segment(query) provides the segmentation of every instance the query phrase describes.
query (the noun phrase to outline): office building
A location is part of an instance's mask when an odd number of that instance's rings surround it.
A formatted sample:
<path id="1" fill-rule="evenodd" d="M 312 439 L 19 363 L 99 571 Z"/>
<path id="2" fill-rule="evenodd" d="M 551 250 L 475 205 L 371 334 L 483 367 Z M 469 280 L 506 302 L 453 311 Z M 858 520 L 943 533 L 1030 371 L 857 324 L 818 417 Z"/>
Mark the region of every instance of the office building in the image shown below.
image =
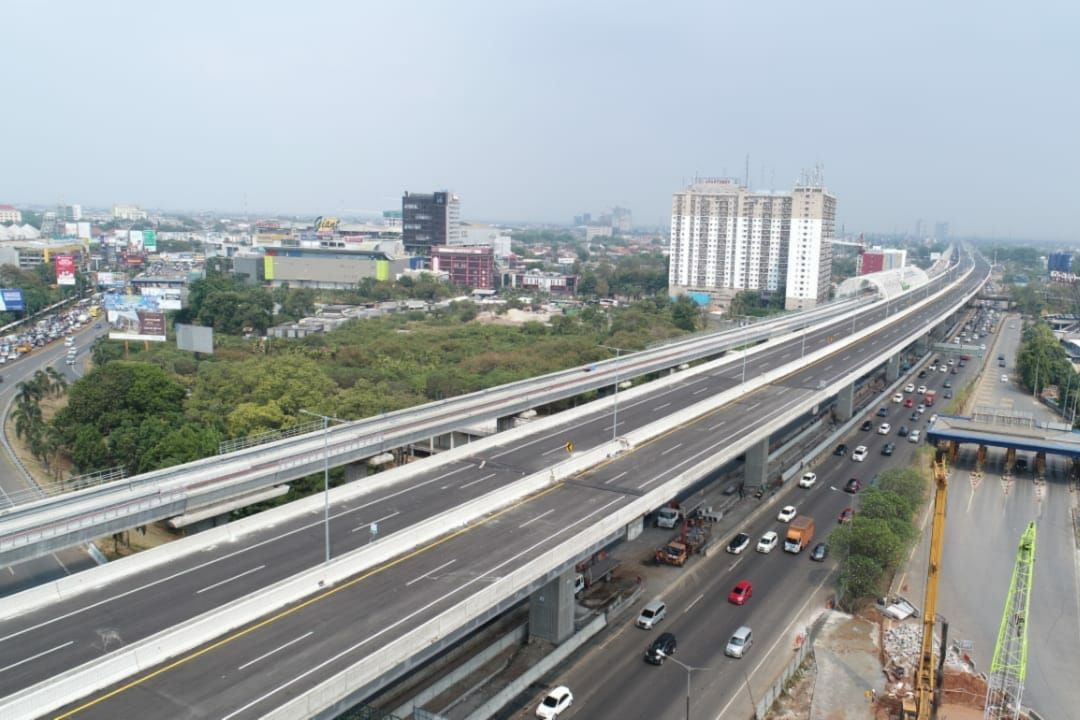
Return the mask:
<path id="1" fill-rule="evenodd" d="M 524 271 L 511 271 L 503 273 L 502 278 L 503 287 L 510 287 L 527 291 L 536 291 L 543 292 L 556 297 L 571 297 L 575 295 L 578 279 L 577 275 L 543 271 L 538 269 L 532 269 Z"/>
<path id="2" fill-rule="evenodd" d="M 946 221 L 939 221 L 935 224 L 934 237 L 937 242 L 947 242 L 949 239 L 949 223 Z"/>
<path id="3" fill-rule="evenodd" d="M 835 222 L 835 199 L 818 183 L 804 182 L 790 193 L 752 192 L 730 179 L 709 178 L 700 179 L 673 197 L 670 244 L 669 289 L 673 293 L 705 292 L 718 304 L 725 305 L 739 292 L 745 290 L 785 294 L 785 306 L 791 309 L 810 307 L 828 298 L 831 267 L 831 244 Z"/>
<path id="4" fill-rule="evenodd" d="M 632 215 L 631 210 L 619 207 L 615 207 L 612 211 L 611 216 L 611 221 L 613 229 L 620 233 L 629 233 L 632 228 Z"/>
<path id="5" fill-rule="evenodd" d="M 0 223 L 22 223 L 22 218 L 21 211 L 10 205 L 0 205 Z"/>
<path id="6" fill-rule="evenodd" d="M 65 220 L 69 222 L 77 222 L 81 220 L 82 216 L 82 210 L 81 205 L 74 204 L 72 205 L 67 205 L 63 206 L 63 215 Z"/>
<path id="7" fill-rule="evenodd" d="M 864 275 L 884 271 L 898 269 L 906 265 L 906 250 L 876 247 L 863 249 L 858 255 L 857 262 L 856 275 Z"/>
<path id="8" fill-rule="evenodd" d="M 112 214 L 114 219 L 131 221 L 144 220 L 147 218 L 147 213 L 138 207 L 133 205 L 114 205 L 112 209 Z"/>
<path id="9" fill-rule="evenodd" d="M 1047 266 L 1048 272 L 1056 272 L 1067 273 L 1071 272 L 1072 253 L 1068 252 L 1054 252 L 1049 254 Z"/>
<path id="10" fill-rule="evenodd" d="M 406 190 L 402 199 L 402 236 L 405 247 L 408 252 L 426 256 L 430 256 L 432 247 L 453 244 L 459 242 L 460 204 L 458 196 L 447 191 L 443 191 L 426 194 L 411 193 Z"/>
<path id="11" fill-rule="evenodd" d="M 452 285 L 490 290 L 495 289 L 495 269 L 493 248 L 489 246 L 453 246 L 443 245 L 430 248 L 431 266 L 432 271 L 446 273 L 449 281 Z"/>

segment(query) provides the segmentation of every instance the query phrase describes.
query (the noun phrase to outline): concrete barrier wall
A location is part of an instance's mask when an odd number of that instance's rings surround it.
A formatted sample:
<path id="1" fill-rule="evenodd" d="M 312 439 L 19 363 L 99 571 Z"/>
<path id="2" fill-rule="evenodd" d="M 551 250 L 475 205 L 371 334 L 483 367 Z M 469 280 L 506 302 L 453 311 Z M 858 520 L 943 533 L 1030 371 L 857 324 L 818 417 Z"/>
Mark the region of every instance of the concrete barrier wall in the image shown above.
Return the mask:
<path id="1" fill-rule="evenodd" d="M 467 717 L 467 720 L 487 720 L 494 715 L 504 706 L 528 687 L 568 657 L 583 644 L 606 627 L 606 616 L 600 615 L 513 681 L 502 690 L 489 699 Z"/>

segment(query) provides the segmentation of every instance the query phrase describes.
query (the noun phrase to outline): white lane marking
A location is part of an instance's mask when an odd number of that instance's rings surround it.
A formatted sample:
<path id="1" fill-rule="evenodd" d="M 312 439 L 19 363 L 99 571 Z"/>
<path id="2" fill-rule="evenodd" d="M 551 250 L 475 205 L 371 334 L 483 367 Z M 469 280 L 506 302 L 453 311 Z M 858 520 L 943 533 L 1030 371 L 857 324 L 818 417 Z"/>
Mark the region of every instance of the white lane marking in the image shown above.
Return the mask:
<path id="1" fill-rule="evenodd" d="M 376 519 L 372 521 L 364 523 L 355 528 L 350 532 L 354 533 L 370 527 L 371 525 L 379 523 L 394 517 L 400 514 L 400 511 L 394 511 L 394 512 Z"/>
<path id="2" fill-rule="evenodd" d="M 548 450 L 542 453 L 542 456 L 546 456 L 551 454 L 560 450 L 565 450 L 566 448 L 565 444 Z"/>
<path id="3" fill-rule="evenodd" d="M 682 446 L 682 443 L 679 443 L 675 445 L 663 451 L 662 450 L 661 456 L 666 455 Z"/>
<path id="4" fill-rule="evenodd" d="M 406 583 L 407 587 L 412 585 L 430 576 L 434 573 L 447 567 L 455 563 L 457 559 L 451 559 L 445 563 L 421 575 Z"/>
<path id="5" fill-rule="evenodd" d="M 623 477 L 628 474 L 628 471 L 624 471 L 620 473 L 607 480 L 606 480 L 604 484 L 610 484 Z"/>
<path id="6" fill-rule="evenodd" d="M 73 640 L 48 650 L 43 651 L 19 661 L 0 668 L 0 673 L 12 669 L 59 650 L 74 644 Z"/>
<path id="7" fill-rule="evenodd" d="M 216 588 L 238 579 L 259 571 L 260 570 L 265 568 L 265 565 L 261 565 L 245 571 L 226 579 L 210 585 L 196 591 L 196 594 L 201 594 L 205 592 Z"/>
<path id="8" fill-rule="evenodd" d="M 684 614 L 689 613 L 692 608 L 700 601 L 705 597 L 703 593 L 697 596 L 686 608 L 683 613 Z"/>
<path id="9" fill-rule="evenodd" d="M 313 635 L 313 631 L 309 631 L 309 632 L 282 645 L 246 663 L 238 667 L 238 670 L 243 670 L 252 665 L 284 649 Z"/>
<path id="10" fill-rule="evenodd" d="M 746 407 L 746 411 L 750 411 L 756 408 L 761 404 L 760 402 L 756 402 Z"/>
<path id="11" fill-rule="evenodd" d="M 537 521 L 554 512 L 554 507 L 530 519 L 519 525 L 519 528 L 523 528 L 527 526 L 536 521 Z"/>
<path id="12" fill-rule="evenodd" d="M 589 521 L 596 515 L 606 511 L 615 504 L 626 501 L 625 496 L 614 499 L 517 553 L 505 560 L 490 568 L 485 572 L 457 587 L 365 638 L 255 699 L 222 718 L 222 720 L 230 720 L 294 684 L 334 663 L 387 633 L 392 631 L 450 597 L 481 581 L 489 581 L 494 572 L 514 563 L 540 546 L 550 542 L 554 537 L 569 531 L 580 525 Z"/>
<path id="13" fill-rule="evenodd" d="M 708 387 L 704 387 L 692 393 L 692 395 L 696 395 L 700 394 L 709 390 L 709 388 Z"/>
<path id="14" fill-rule="evenodd" d="M 654 412 L 661 410 L 671 405 L 671 402 L 668 402 L 654 408 L 653 409 Z"/>
<path id="15" fill-rule="evenodd" d="M 96 608 L 100 606 L 170 581 L 240 555 L 247 552 L 313 528 L 323 526 L 323 519 L 315 521 L 261 541 L 227 554 L 158 579 L 108 597 L 85 606 L 51 618 L 35 625 L 20 630 L 0 638 L 1 643 L 57 622 Z M 400 490 L 378 497 L 351 509 L 331 515 L 332 520 L 372 506 L 419 488 L 436 482 L 462 471 L 472 468 L 472 464 L 467 464 L 425 481 L 407 486 Z"/>
<path id="16" fill-rule="evenodd" d="M 722 421 L 708 428 L 711 431 L 715 430 L 723 426 L 726 422 L 727 421 Z"/>
<path id="17" fill-rule="evenodd" d="M 464 484 L 459 487 L 459 489 L 464 489 L 494 477 L 498 473 L 492 473 L 473 481 Z"/>

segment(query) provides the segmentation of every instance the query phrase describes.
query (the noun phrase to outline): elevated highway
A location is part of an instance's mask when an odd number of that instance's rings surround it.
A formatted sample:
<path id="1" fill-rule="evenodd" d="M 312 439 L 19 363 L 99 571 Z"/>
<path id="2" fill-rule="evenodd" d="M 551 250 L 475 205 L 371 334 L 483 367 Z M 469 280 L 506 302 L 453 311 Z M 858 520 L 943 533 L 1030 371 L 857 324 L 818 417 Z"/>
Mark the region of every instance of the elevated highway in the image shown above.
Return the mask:
<path id="1" fill-rule="evenodd" d="M 362 461 L 389 450 L 440 436 L 478 421 L 510 417 L 526 410 L 620 382 L 719 355 L 733 348 L 791 334 L 870 304 L 864 296 L 725 332 L 692 337 L 620 358 L 607 360 L 454 398 L 331 427 L 326 438 L 321 431 L 208 458 L 90 488 L 21 504 L 0 511 L 0 566 L 8 565 L 161 519 L 174 517 L 255 493 L 322 470 L 326 452 L 331 468 Z"/>
<path id="2" fill-rule="evenodd" d="M 620 536 L 626 527 L 711 470 L 756 447 L 773 432 L 874 369 L 961 307 L 986 278 L 984 263 L 941 297 L 911 297 L 861 310 L 853 319 L 825 325 L 802 337 L 769 344 L 743 356 L 692 370 L 655 392 L 644 392 L 620 411 L 620 434 L 632 451 L 610 446 L 611 414 L 604 402 L 597 412 L 536 438 L 496 436 L 475 453 L 406 488 L 335 506 L 335 551 L 354 550 L 328 566 L 319 565 L 321 531 L 309 518 L 247 537 L 103 587 L 92 587 L 0 623 L 0 649 L 11 661 L 0 675 L 0 715 L 22 717 L 28 708 L 66 701 L 104 683 L 119 682 L 112 690 L 71 707 L 79 717 L 118 717 L 152 712 L 160 717 L 309 717 L 327 714 L 365 696 L 529 592 L 548 583 L 590 551 Z M 543 485 L 516 503 L 494 506 L 472 525 L 381 565 L 364 565 L 360 558 L 416 528 L 419 518 L 460 510 L 462 499 L 502 491 L 539 468 L 541 476 L 570 433 L 578 447 L 597 453 L 592 469 Z M 217 639 L 188 655 L 176 648 L 199 637 L 199 633 L 215 627 Z M 305 576 L 306 600 L 282 599 L 285 584 Z M 369 547 L 367 532 L 375 521 L 392 532 Z M 103 629 L 122 639 L 123 650 L 102 638 Z M 244 604 L 263 608 L 259 615 L 242 614 Z M 154 669 L 155 663 L 179 652 L 179 658 Z M 281 606 L 279 613 L 257 619 L 268 608 Z"/>

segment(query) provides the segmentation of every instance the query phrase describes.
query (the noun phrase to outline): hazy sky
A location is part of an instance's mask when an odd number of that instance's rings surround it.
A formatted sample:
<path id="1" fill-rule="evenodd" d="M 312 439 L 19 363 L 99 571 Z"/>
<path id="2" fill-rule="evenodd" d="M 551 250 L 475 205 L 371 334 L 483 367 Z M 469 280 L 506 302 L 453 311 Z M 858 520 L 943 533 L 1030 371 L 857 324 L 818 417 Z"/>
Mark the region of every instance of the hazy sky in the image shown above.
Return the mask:
<path id="1" fill-rule="evenodd" d="M 334 213 L 400 208 L 400 191 L 450 188 L 461 194 L 463 218 L 568 222 L 574 214 L 620 205 L 631 208 L 637 223 L 667 224 L 672 193 L 693 175 L 742 175 L 748 152 L 753 186 L 789 189 L 800 170 L 821 163 L 847 229 L 892 231 L 947 218 L 958 233 L 1064 239 L 1077 236 L 1080 170 L 1080 3 L 943 0 L 899 2 L 731 2 L 534 1 L 454 2 L 146 2 L 6 0 L 0 24 L 0 64 L 5 90 L 0 101 L 0 203 L 135 203 L 152 207 Z"/>

